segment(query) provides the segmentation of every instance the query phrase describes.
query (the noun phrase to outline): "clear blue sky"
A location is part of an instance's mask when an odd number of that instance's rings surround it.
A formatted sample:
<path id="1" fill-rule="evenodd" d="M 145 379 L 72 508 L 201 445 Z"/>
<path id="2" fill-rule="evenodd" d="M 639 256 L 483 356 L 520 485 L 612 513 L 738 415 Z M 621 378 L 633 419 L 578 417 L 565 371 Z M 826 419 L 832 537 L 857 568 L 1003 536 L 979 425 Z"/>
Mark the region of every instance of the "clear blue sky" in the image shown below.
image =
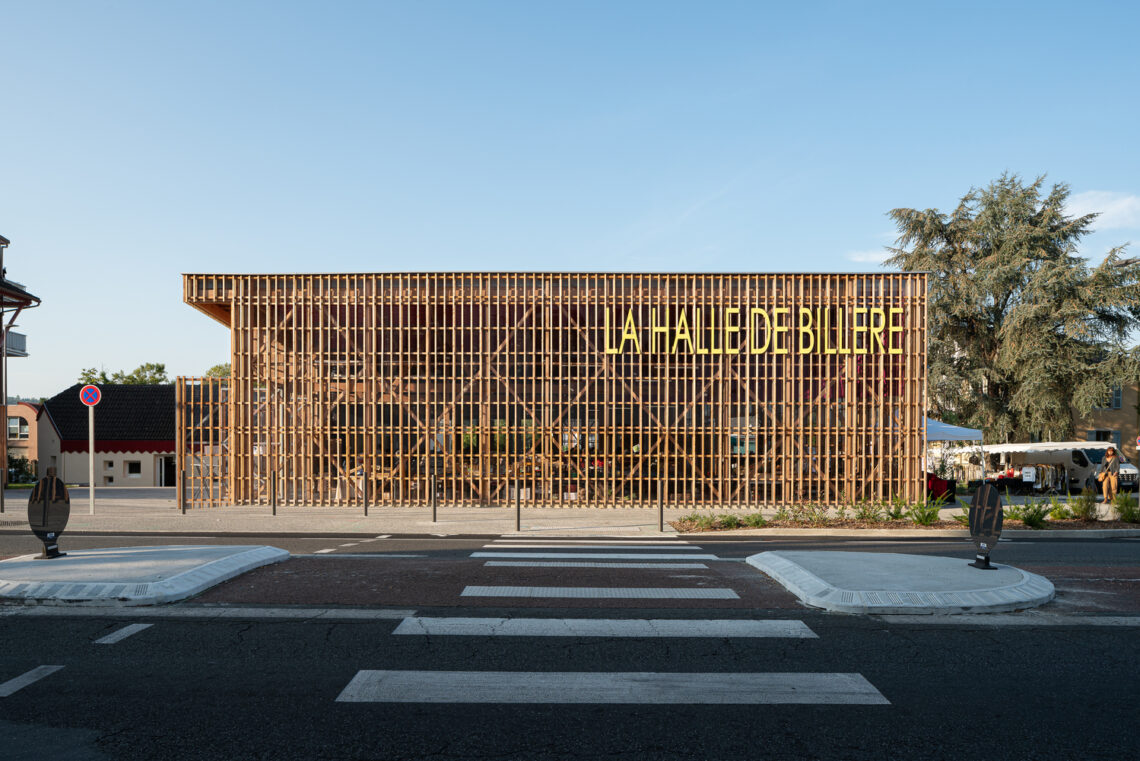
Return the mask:
<path id="1" fill-rule="evenodd" d="M 488 269 L 750 271 L 872 270 L 893 233 L 885 212 L 898 206 L 950 209 L 961 195 L 1009 171 L 1071 184 L 1076 211 L 1106 211 L 1083 253 L 1098 262 L 1109 246 L 1140 238 L 1140 11 L 1131 3 L 918 3 L 540 2 L 81 2 L 0 0 L 0 234 L 9 238 L 8 273 L 45 301 L 19 320 L 33 356 L 10 362 L 10 394 L 51 395 L 70 384 L 85 365 L 129 370 L 146 361 L 165 362 L 171 374 L 196 375 L 229 358 L 228 331 L 181 302 L 180 273 L 188 271 L 269 272 Z"/>

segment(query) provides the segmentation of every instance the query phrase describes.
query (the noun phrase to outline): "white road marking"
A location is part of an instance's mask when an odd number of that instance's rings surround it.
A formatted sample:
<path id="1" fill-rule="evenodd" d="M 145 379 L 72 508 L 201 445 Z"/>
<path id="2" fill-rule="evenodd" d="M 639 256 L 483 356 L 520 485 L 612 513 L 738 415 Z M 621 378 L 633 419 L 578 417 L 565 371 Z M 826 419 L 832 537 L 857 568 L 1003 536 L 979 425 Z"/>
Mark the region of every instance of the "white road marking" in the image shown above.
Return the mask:
<path id="1" fill-rule="evenodd" d="M 484 549 L 593 549 L 620 550 L 636 550 L 645 549 L 658 550 L 698 551 L 702 548 L 695 546 L 665 546 L 633 545 L 623 544 L 619 545 L 595 544 L 579 544 L 571 545 L 543 543 L 541 544 L 513 544 L 509 545 L 495 544 L 482 545 Z"/>
<path id="2" fill-rule="evenodd" d="M 554 559 L 625 560 L 718 560 L 718 556 L 711 554 L 689 554 L 681 556 L 668 554 L 654 554 L 648 553 L 640 554 L 563 552 L 473 552 L 469 557 L 476 558 Z"/>
<path id="3" fill-rule="evenodd" d="M 889 701 L 859 673 L 668 673 L 634 672 L 600 673 L 561 672 L 393 671 L 360 670 L 335 700 L 341 702 L 557 704 L 844 704 L 889 705 Z"/>
<path id="4" fill-rule="evenodd" d="M 19 690 L 65 667 L 61 665 L 41 665 L 15 678 L 0 684 L 0 697 L 7 697 L 13 694 Z"/>
<path id="5" fill-rule="evenodd" d="M 99 639 L 95 640 L 93 644 L 100 644 L 107 645 L 114 644 L 132 635 L 151 627 L 153 624 L 130 624 L 114 632 Z"/>
<path id="6" fill-rule="evenodd" d="M 117 608 L 42 606 L 22 606 L 12 611 L 11 616 L 42 617 L 56 616 L 122 619 L 194 619 L 217 620 L 235 619 L 242 620 L 322 620 L 369 621 L 405 618 L 416 614 L 415 609 L 329 608 L 280 608 L 228 606 L 222 607 L 187 607 L 179 606 L 159 607 Z"/>
<path id="7" fill-rule="evenodd" d="M 374 538 L 376 539 L 385 539 L 390 538 L 390 535 L 379 535 Z"/>
<path id="8" fill-rule="evenodd" d="M 885 615 L 876 617 L 881 620 L 893 623 L 910 624 L 924 624 L 950 626 L 1024 626 L 1029 627 L 1052 626 L 1074 626 L 1078 627 L 1105 626 L 1140 627 L 1140 616 L 1105 616 L 1054 614 L 1026 615 L 1013 614 L 957 614 L 953 615 Z"/>
<path id="9" fill-rule="evenodd" d="M 327 549 L 317 550 L 315 554 L 320 554 L 331 553 L 336 551 L 336 548 L 330 548 L 332 549 Z"/>
<path id="10" fill-rule="evenodd" d="M 358 542 L 354 542 L 350 543 L 339 545 L 341 547 L 351 547 L 356 546 L 360 543 Z"/>
<path id="11" fill-rule="evenodd" d="M 672 637 L 817 638 L 816 634 L 800 620 L 747 620 L 725 619 L 695 620 L 667 619 L 561 619 L 539 618 L 454 618 L 408 617 L 393 631 L 394 635 L 417 635 L 567 637 Z"/>
<path id="12" fill-rule="evenodd" d="M 545 587 L 523 586 L 467 586 L 460 595 L 467 597 L 505 597 L 599 599 L 740 599 L 732 589 L 722 588 L 633 588 L 609 587 Z"/>
<path id="13" fill-rule="evenodd" d="M 335 559 L 352 558 L 383 559 L 390 558 L 420 558 L 428 556 L 421 554 L 402 554 L 382 552 L 370 553 L 349 553 L 343 552 Z M 311 558 L 316 557 L 331 557 L 331 556 L 315 554 L 308 555 L 302 554 L 294 554 L 290 556 L 295 558 L 306 557 Z M 325 551 L 318 551 L 319 553 L 332 552 L 336 550 L 329 550 Z"/>
<path id="14" fill-rule="evenodd" d="M 495 539 L 495 543 L 512 544 L 540 541 L 549 544 L 563 544 L 572 545 L 585 543 L 590 544 L 635 544 L 639 546 L 649 546 L 660 545 L 665 546 L 690 545 L 689 541 L 677 540 L 645 539 L 639 538 L 611 539 L 564 539 L 535 537 L 528 539 L 517 538 L 509 539 Z"/>
<path id="15" fill-rule="evenodd" d="M 491 561 L 484 562 L 484 567 L 550 567 L 573 568 L 610 568 L 643 569 L 709 569 L 705 563 L 664 563 L 611 562 L 571 561 Z"/>

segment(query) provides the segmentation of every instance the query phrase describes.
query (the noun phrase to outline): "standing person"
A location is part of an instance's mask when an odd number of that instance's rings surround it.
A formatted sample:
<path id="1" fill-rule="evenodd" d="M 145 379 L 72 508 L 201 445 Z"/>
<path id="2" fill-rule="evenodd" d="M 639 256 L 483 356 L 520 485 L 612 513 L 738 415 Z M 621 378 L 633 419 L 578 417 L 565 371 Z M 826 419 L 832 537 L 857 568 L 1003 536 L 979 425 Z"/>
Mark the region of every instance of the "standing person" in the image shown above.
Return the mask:
<path id="1" fill-rule="evenodd" d="M 1106 451 L 1105 459 L 1102 463 L 1098 472 L 1098 480 L 1101 480 L 1105 504 L 1111 504 L 1115 498 L 1118 486 L 1120 460 L 1114 447 L 1109 447 Z"/>

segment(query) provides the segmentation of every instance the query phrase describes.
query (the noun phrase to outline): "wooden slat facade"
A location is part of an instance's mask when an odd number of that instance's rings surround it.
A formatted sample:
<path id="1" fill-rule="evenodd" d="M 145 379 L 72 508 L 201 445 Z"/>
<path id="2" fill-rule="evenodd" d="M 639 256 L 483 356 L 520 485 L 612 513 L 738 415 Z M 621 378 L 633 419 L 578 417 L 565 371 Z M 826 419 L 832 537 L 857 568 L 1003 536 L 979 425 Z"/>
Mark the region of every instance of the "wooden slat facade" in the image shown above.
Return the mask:
<path id="1" fill-rule="evenodd" d="M 184 300 L 231 328 L 231 379 L 178 379 L 179 464 L 187 506 L 254 505 L 429 505 L 433 486 L 440 505 L 508 505 L 518 495 L 526 505 L 650 506 L 660 497 L 669 505 L 757 507 L 809 503 L 833 505 L 858 499 L 922 499 L 926 368 L 926 275 L 921 273 L 847 274 L 388 273 L 311 275 L 184 275 Z"/>

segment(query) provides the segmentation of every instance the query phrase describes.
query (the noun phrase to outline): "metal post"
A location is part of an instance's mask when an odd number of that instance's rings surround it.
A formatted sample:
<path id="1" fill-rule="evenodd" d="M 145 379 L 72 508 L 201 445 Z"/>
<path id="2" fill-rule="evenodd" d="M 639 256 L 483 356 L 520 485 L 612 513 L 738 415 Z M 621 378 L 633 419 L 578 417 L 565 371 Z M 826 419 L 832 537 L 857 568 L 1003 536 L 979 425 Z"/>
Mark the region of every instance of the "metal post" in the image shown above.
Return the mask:
<path id="1" fill-rule="evenodd" d="M 517 481 L 515 482 L 516 512 L 515 520 L 516 526 L 516 532 L 521 532 L 521 490 Z"/>
<path id="2" fill-rule="evenodd" d="M 275 471 L 270 473 L 270 500 L 272 511 L 272 515 L 276 516 L 277 501 L 276 482 L 277 480 Z"/>
<path id="3" fill-rule="evenodd" d="M 88 405 L 89 417 L 89 514 L 94 516 L 95 508 L 94 486 L 95 462 L 94 405 Z"/>
<path id="4" fill-rule="evenodd" d="M 362 487 L 363 507 L 365 517 L 368 517 L 368 510 L 369 506 L 368 501 L 369 494 L 368 493 L 368 478 L 366 472 L 363 479 Z"/>
<path id="5" fill-rule="evenodd" d="M 179 478 L 177 486 L 177 499 L 180 512 L 184 515 L 186 511 L 185 488 L 185 471 L 183 468 L 179 473 Z"/>
<path id="6" fill-rule="evenodd" d="M 663 494 L 660 482 L 658 482 L 657 495 L 659 526 L 659 532 L 664 533 L 663 506 Z"/>
<path id="7" fill-rule="evenodd" d="M 430 477 L 430 501 L 432 509 L 432 521 L 433 523 L 437 522 L 437 507 L 436 484 L 436 477 L 433 473 Z"/>

